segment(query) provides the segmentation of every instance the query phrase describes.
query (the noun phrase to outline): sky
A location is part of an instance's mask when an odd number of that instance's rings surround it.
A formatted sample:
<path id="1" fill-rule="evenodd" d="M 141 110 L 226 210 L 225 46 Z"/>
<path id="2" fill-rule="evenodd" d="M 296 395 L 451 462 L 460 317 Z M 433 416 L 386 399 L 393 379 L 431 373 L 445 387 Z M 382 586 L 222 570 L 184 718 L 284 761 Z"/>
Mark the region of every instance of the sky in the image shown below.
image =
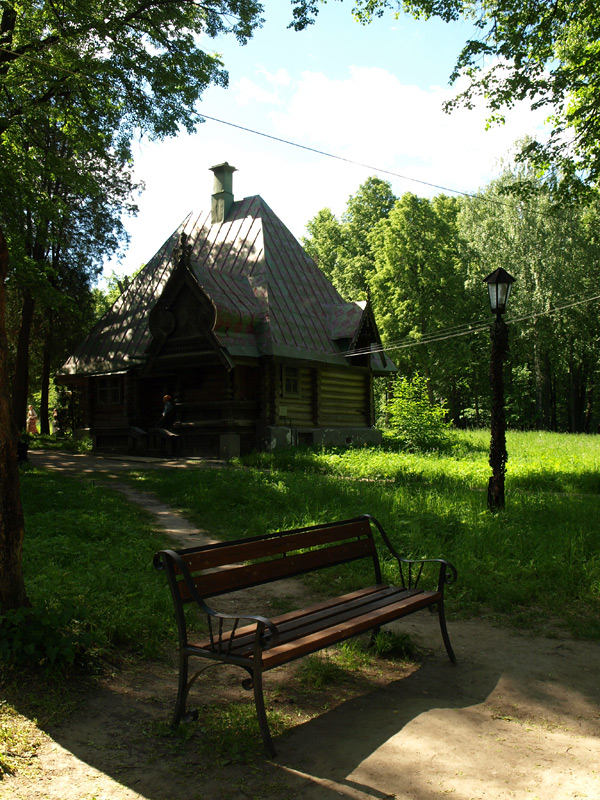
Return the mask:
<path id="1" fill-rule="evenodd" d="M 259 194 L 298 239 L 306 234 L 305 224 L 326 206 L 339 216 L 343 213 L 348 199 L 371 174 L 390 181 L 396 196 L 409 192 L 428 197 L 441 193 L 475 192 L 499 174 L 501 159 L 507 157 L 516 140 L 543 130 L 544 115 L 519 104 L 507 114 L 506 124 L 487 129 L 485 107 L 445 114 L 441 105 L 459 92 L 459 84 L 449 86 L 449 78 L 459 51 L 473 29 L 465 22 L 448 24 L 434 20 L 395 19 L 391 13 L 364 27 L 351 18 L 352 0 L 324 4 L 315 24 L 302 33 L 287 29 L 292 7 L 284 0 L 265 0 L 265 24 L 247 45 L 241 47 L 232 36 L 206 42 L 207 49 L 220 53 L 229 74 L 229 88 L 211 87 L 204 94 L 198 110 L 209 117 L 192 136 L 185 133 L 163 142 L 141 141 L 134 146 L 135 179 L 144 182 L 145 190 L 137 200 L 139 214 L 125 222 L 131 240 L 124 256 L 105 265 L 105 274 L 128 275 L 148 261 L 189 213 L 209 208 L 214 179 L 209 167 L 226 161 L 235 168 L 233 190 L 235 199 Z M 301 148 L 249 132 L 243 128 L 299 144 Z M 310 148 L 339 157 L 334 159 L 302 148 Z"/>

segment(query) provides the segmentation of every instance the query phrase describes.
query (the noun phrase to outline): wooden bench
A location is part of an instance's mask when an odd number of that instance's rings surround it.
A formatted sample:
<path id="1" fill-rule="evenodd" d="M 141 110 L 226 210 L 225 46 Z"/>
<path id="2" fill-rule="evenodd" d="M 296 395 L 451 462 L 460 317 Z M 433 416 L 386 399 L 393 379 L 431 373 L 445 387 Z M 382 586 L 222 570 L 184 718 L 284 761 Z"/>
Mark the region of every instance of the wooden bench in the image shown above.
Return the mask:
<path id="1" fill-rule="evenodd" d="M 275 752 L 265 711 L 262 676 L 264 672 L 367 631 L 376 632 L 383 625 L 424 608 L 437 609 L 442 636 L 449 658 L 455 661 L 446 626 L 444 610 L 444 587 L 456 579 L 456 569 L 444 559 L 407 560 L 398 555 L 380 523 L 368 514 L 353 519 L 175 551 L 163 550 L 155 554 L 154 567 L 166 571 L 173 600 L 179 636 L 179 685 L 173 720 L 175 726 L 183 719 L 197 716 L 197 712 L 186 713 L 187 696 L 191 686 L 205 667 L 188 679 L 188 665 L 191 656 L 239 666 L 250 675 L 241 684 L 247 689 L 253 688 L 260 730 L 267 753 L 273 758 Z M 215 596 L 330 567 L 335 567 L 359 559 L 371 559 L 374 575 L 374 584 L 293 612 L 269 618 L 248 609 L 235 614 L 217 612 L 206 602 Z M 209 636 L 203 641 L 190 641 L 183 607 L 194 602 L 207 619 Z M 385 555 L 396 563 L 399 571 L 398 585 L 384 584 L 373 531 L 378 532 L 386 548 Z M 428 591 L 420 587 L 425 564 L 433 564 L 437 584 Z"/>

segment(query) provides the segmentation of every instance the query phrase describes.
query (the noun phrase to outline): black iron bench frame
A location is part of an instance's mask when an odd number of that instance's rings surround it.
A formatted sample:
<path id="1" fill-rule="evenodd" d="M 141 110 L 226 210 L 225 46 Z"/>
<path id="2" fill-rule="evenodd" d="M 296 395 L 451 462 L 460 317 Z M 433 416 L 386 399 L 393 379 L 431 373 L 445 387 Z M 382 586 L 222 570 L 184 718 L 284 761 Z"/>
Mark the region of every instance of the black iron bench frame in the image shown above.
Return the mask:
<path id="1" fill-rule="evenodd" d="M 166 572 L 172 596 L 179 637 L 179 684 L 172 725 L 197 716 L 195 711 L 185 712 L 190 687 L 206 666 L 189 679 L 189 658 L 196 657 L 241 667 L 251 676 L 241 682 L 245 689 L 253 689 L 257 716 L 264 745 L 269 756 L 276 756 L 265 710 L 262 675 L 268 670 L 368 631 L 375 633 L 385 624 L 425 608 L 437 610 L 443 642 L 450 660 L 456 662 L 446 626 L 443 588 L 456 580 L 456 568 L 447 561 L 439 558 L 413 560 L 402 558 L 396 551 L 381 524 L 372 516 L 366 514 L 355 518 L 231 541 L 178 550 L 162 550 L 154 555 L 154 567 Z M 375 584 L 289 613 L 270 618 L 250 613 L 221 613 L 206 604 L 209 598 L 326 568 L 340 565 L 363 558 L 372 559 Z M 184 606 L 194 602 L 207 618 L 209 635 L 205 641 L 190 642 Z M 398 586 L 383 583 L 381 566 L 373 531 L 377 530 L 389 554 L 398 565 L 400 579 Z M 419 585 L 426 564 L 438 564 L 436 589 L 426 591 Z"/>

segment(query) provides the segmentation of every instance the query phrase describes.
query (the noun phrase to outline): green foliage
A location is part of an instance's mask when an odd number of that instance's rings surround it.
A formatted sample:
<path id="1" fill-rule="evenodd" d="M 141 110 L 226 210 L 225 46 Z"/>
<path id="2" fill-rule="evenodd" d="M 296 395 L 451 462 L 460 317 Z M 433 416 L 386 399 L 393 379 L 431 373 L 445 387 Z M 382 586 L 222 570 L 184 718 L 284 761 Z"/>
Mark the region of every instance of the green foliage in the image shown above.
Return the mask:
<path id="1" fill-rule="evenodd" d="M 327 686 L 337 686 L 345 681 L 347 677 L 344 667 L 337 663 L 335 659 L 330 658 L 326 655 L 314 654 L 303 659 L 296 673 L 301 684 L 308 686 L 313 689 L 321 689 Z"/>
<path id="2" fill-rule="evenodd" d="M 486 426 L 490 412 L 489 359 L 489 306 L 483 283 L 484 275 L 502 266 L 516 278 L 508 314 L 510 351 L 505 366 L 505 402 L 508 424 L 519 429 L 537 428 L 577 432 L 600 429 L 600 327 L 588 299 L 595 299 L 600 259 L 598 231 L 600 204 L 593 197 L 576 197 L 552 172 L 539 173 L 532 164 L 508 165 L 501 176 L 475 197 L 458 200 L 441 195 L 430 200 L 406 193 L 390 207 L 384 186 L 367 181 L 349 201 L 347 211 L 340 222 L 326 208 L 310 221 L 306 247 L 345 298 L 352 299 L 369 294 L 382 343 L 403 376 L 426 376 L 431 396 L 445 398 L 448 419 L 458 426 Z M 387 389 L 377 386 L 376 395 L 380 414 Z"/>
<path id="3" fill-rule="evenodd" d="M 92 442 L 91 438 L 87 436 L 81 437 L 75 437 L 71 435 L 41 434 L 36 435 L 28 434 L 22 434 L 21 439 L 27 441 L 30 449 L 56 450 L 78 453 L 86 453 L 92 451 Z"/>
<path id="4" fill-rule="evenodd" d="M 60 609 L 53 609 L 44 604 L 36 607 L 12 609 L 0 616 L 0 660 L 16 666 L 40 666 L 50 671 L 58 670 L 82 661 L 88 657 L 92 647 L 102 644 L 102 638 L 98 633 L 94 634 L 86 629 L 87 612 L 83 609 L 78 609 L 67 603 Z"/>
<path id="5" fill-rule="evenodd" d="M 308 237 L 302 240 L 304 248 L 346 300 L 355 301 L 367 296 L 369 289 L 369 277 L 374 268 L 375 261 L 368 235 L 380 221 L 386 219 L 393 207 L 396 200 L 389 182 L 374 176 L 367 179 L 349 199 L 343 216 L 339 221 L 328 208 L 323 209 L 307 223 Z"/>
<path id="6" fill-rule="evenodd" d="M 467 294 L 481 294 L 482 262 L 490 272 L 499 267 L 507 269 L 516 279 L 509 307 L 509 355 L 505 369 L 507 421 L 514 427 L 565 430 L 575 432 L 595 430 L 598 423 L 597 396 L 600 331 L 591 304 L 578 302 L 596 295 L 597 269 L 600 253 L 596 233 L 599 210 L 596 202 L 580 203 L 570 200 L 562 187 L 549 179 L 540 179 L 529 165 L 506 171 L 477 197 L 464 202 L 457 221 L 461 237 L 469 245 L 463 253 Z M 512 192 L 527 185 L 527 201 Z M 479 385 L 486 379 L 480 372 L 487 359 L 480 360 Z"/>
<path id="7" fill-rule="evenodd" d="M 397 202 L 387 217 L 379 222 L 368 235 L 375 266 L 369 278 L 373 306 L 383 343 L 402 374 L 411 376 L 418 372 L 427 377 L 433 390 L 447 399 L 451 418 L 458 423 L 463 406 L 472 404 L 472 389 L 469 383 L 471 364 L 478 364 L 473 337 L 449 338 L 443 333 L 453 330 L 457 323 L 457 312 L 466 320 L 476 313 L 470 296 L 465 291 L 464 263 L 460 257 L 461 241 L 456 227 L 460 204 L 453 198 L 439 196 L 431 200 L 406 193 Z"/>
<path id="8" fill-rule="evenodd" d="M 417 654 L 417 649 L 409 634 L 401 633 L 396 633 L 389 630 L 382 630 L 377 633 L 372 644 L 373 648 L 379 657 L 386 658 L 390 658 L 394 657 L 403 660 L 410 660 L 416 658 Z"/>
<path id="9" fill-rule="evenodd" d="M 449 424 L 446 420 L 446 409 L 443 403 L 431 403 L 429 399 L 427 381 L 423 376 L 417 374 L 411 379 L 400 377 L 395 381 L 392 396 L 388 403 L 387 409 L 390 421 L 390 426 L 396 433 L 400 439 L 402 446 L 410 450 L 419 450 L 424 451 L 437 449 L 447 443 Z"/>

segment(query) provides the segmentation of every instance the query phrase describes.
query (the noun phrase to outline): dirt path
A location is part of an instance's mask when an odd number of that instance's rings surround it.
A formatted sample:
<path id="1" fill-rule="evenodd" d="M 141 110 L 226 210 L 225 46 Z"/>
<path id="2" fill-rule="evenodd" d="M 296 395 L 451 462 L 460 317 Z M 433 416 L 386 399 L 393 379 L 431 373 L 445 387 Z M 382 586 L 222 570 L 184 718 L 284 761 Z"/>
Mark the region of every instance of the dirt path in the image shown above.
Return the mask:
<path id="1" fill-rule="evenodd" d="M 332 687 L 308 698 L 301 696 L 293 665 L 266 675 L 266 702 L 299 722 L 276 741 L 279 756 L 271 762 L 260 757 L 247 763 L 222 763 L 198 729 L 188 741 L 160 735 L 170 714 L 176 678 L 176 665 L 150 664 L 142 673 L 136 668 L 105 681 L 66 725 L 49 733 L 38 753 L 39 770 L 32 778 L 10 778 L 0 785 L 1 800 L 248 800 L 281 800 L 287 798 L 326 800 L 342 797 L 358 800 L 424 800 L 452 796 L 460 800 L 565 800 L 569 798 L 600 799 L 600 643 L 521 636 L 478 620 L 448 622 L 459 664 L 452 666 L 446 659 L 435 618 L 419 613 L 397 625 L 421 644 L 426 652 L 421 664 L 406 669 L 384 666 L 360 685 Z M 195 699 L 208 715 L 219 697 L 226 696 L 236 703 L 248 701 L 237 677 L 215 672 L 195 687 Z M 141 502 L 180 545 L 205 536 L 156 500 L 124 488 L 132 502 Z M 301 585 L 294 585 L 299 595 L 305 591 Z"/>

